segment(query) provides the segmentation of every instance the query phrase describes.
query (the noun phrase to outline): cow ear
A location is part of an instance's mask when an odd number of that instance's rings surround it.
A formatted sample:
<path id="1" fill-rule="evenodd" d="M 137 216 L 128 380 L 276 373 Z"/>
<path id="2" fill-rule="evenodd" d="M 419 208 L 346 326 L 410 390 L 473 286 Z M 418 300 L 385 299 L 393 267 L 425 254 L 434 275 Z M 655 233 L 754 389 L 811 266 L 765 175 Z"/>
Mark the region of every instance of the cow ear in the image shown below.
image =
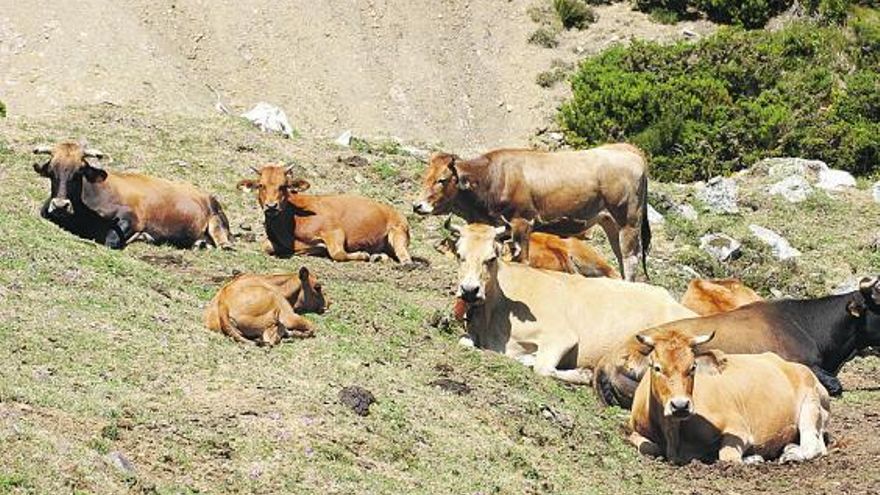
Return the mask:
<path id="1" fill-rule="evenodd" d="M 647 354 L 655 347 L 655 342 L 652 337 L 645 334 L 636 334 L 636 338 L 638 342 L 645 346 L 649 348 L 649 352 L 642 354 Z"/>
<path id="2" fill-rule="evenodd" d="M 36 173 L 44 177 L 50 177 L 49 169 L 49 165 L 51 160 L 41 164 L 39 163 L 33 163 L 33 168 Z"/>
<path id="3" fill-rule="evenodd" d="M 288 188 L 297 193 L 306 191 L 310 188 L 310 184 L 307 180 L 303 179 L 288 179 L 287 184 Z"/>
<path id="4" fill-rule="evenodd" d="M 457 172 L 458 182 L 458 188 L 461 190 L 473 190 L 477 188 L 478 183 L 476 179 L 469 175 L 465 173 Z"/>
<path id="5" fill-rule="evenodd" d="M 305 266 L 302 266 L 299 271 L 299 277 L 302 283 L 307 283 L 310 275 L 309 269 Z"/>
<path id="6" fill-rule="evenodd" d="M 695 362 L 698 373 L 713 375 L 716 375 L 722 372 L 727 362 L 725 355 L 721 351 L 715 350 L 711 350 L 699 354 L 695 356 Z"/>
<path id="7" fill-rule="evenodd" d="M 83 174 L 84 176 L 90 183 L 102 182 L 107 178 L 108 174 L 95 160 L 84 160 Z"/>
<path id="8" fill-rule="evenodd" d="M 856 300 L 852 300 L 848 302 L 846 309 L 848 313 L 855 318 L 861 318 L 864 314 L 866 307 L 864 303 Z"/>
<path id="9" fill-rule="evenodd" d="M 243 179 L 237 183 L 236 188 L 243 191 L 250 192 L 256 190 L 258 185 L 258 181 L 250 179 Z"/>

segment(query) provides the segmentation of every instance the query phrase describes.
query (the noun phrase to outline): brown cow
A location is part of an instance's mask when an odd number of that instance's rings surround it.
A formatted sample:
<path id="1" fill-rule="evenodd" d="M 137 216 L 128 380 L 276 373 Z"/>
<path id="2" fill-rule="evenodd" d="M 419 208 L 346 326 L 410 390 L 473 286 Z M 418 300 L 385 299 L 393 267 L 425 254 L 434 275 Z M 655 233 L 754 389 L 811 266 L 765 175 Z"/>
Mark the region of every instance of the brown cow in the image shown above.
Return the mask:
<path id="1" fill-rule="evenodd" d="M 246 179 L 239 182 L 239 189 L 257 190 L 259 203 L 263 209 L 265 219 L 264 223 L 268 239 L 264 245 L 265 252 L 279 256 L 288 256 L 292 254 L 323 255 L 328 254 L 334 261 L 374 261 L 386 259 L 391 256 L 403 264 L 411 264 L 412 260 L 408 251 L 410 237 L 408 224 L 404 216 L 389 206 L 360 196 L 348 195 L 311 195 L 299 194 L 309 188 L 310 184 L 303 179 L 292 179 L 289 169 L 276 164 L 269 164 L 259 169 L 253 169 L 260 176 L 257 180 Z"/>
<path id="2" fill-rule="evenodd" d="M 609 265 L 595 249 L 584 241 L 574 238 L 565 238 L 552 234 L 540 232 L 530 232 L 533 221 L 520 218 L 516 218 L 507 223 L 510 231 L 510 238 L 509 243 L 511 254 L 511 261 L 525 263 L 532 267 L 582 275 L 586 277 L 604 277 L 621 279 L 619 272 Z"/>
<path id="3" fill-rule="evenodd" d="M 203 193 L 191 185 L 172 182 L 135 173 L 111 172 L 104 170 L 98 161 L 105 155 L 80 143 L 63 142 L 52 148 L 44 146 L 35 148 L 34 153 L 52 155 L 47 162 L 33 165 L 38 174 L 51 180 L 51 195 L 40 210 L 42 216 L 77 235 L 103 243 L 109 247 L 120 249 L 135 238 L 182 247 L 211 244 L 223 248 L 231 247 L 228 221 L 219 203 L 213 196 Z"/>
<path id="4" fill-rule="evenodd" d="M 650 370 L 638 384 L 630 420 L 631 440 L 643 454 L 665 457 L 674 464 L 684 464 L 693 459 L 710 460 L 718 459 L 724 462 L 758 462 L 780 456 L 780 462 L 808 460 L 825 454 L 824 432 L 829 418 L 830 396 L 811 371 L 804 365 L 783 360 L 775 353 L 726 355 L 719 351 L 698 351 L 697 347 L 711 341 L 713 334 L 694 335 L 670 325 L 662 331 L 637 335 L 638 340 L 647 348 Z"/>
<path id="5" fill-rule="evenodd" d="M 321 314 L 330 305 L 322 286 L 306 267 L 302 267 L 298 273 L 273 274 L 269 275 L 247 274 L 238 275 L 220 289 L 204 310 L 204 324 L 211 330 L 220 332 L 239 342 L 255 342 L 265 345 L 275 345 L 284 337 L 312 337 L 315 331 L 313 324 L 298 314 L 310 312 Z"/>
<path id="6" fill-rule="evenodd" d="M 643 153 L 637 148 L 628 144 L 618 143 L 581 151 L 550 152 L 510 149 L 495 150 L 468 161 L 447 153 L 432 154 L 424 179 L 422 197 L 412 206 L 415 212 L 421 214 L 456 213 L 467 221 L 501 225 L 501 217 L 547 220 L 540 230 L 562 235 L 581 234 L 598 222 L 605 231 L 625 278 L 633 281 L 640 253 L 643 266 L 650 243 L 650 229 L 647 219 L 647 164 Z"/>
<path id="7" fill-rule="evenodd" d="M 648 336 L 670 327 L 697 335 L 709 328 L 715 332 L 713 347 L 726 353 L 745 354 L 774 352 L 784 359 L 807 365 L 831 395 L 839 395 L 844 390 L 836 376 L 842 366 L 860 351 L 880 344 L 880 284 L 877 277 L 863 279 L 857 291 L 815 299 L 758 301 L 727 312 L 676 321 L 642 332 Z M 648 368 L 647 348 L 635 338 L 631 338 L 604 356 L 596 368 L 595 386 L 602 400 L 607 404 L 629 407 L 638 382 Z"/>
<path id="8" fill-rule="evenodd" d="M 744 285 L 739 279 L 692 279 L 689 284 L 686 291 L 681 300 L 682 305 L 703 316 L 729 311 L 754 302 L 764 300 L 755 291 Z"/>

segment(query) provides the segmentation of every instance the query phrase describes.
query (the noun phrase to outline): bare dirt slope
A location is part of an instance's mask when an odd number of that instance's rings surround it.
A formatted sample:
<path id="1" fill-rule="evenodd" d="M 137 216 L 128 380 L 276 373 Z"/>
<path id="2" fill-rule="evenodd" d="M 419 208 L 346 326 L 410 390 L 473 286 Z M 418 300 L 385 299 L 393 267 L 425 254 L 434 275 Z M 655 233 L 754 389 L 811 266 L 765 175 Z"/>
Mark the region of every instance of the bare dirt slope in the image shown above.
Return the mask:
<path id="1" fill-rule="evenodd" d="M 625 3 L 596 7 L 600 20 L 586 31 L 562 33 L 557 49 L 545 49 L 526 42 L 537 26 L 526 12 L 542 0 L 330 0 L 326 1 L 82 0 L 77 2 L 0 0 L 0 98 L 17 114 L 43 113 L 67 105 L 103 102 L 147 104 L 159 110 L 191 114 L 212 111 L 214 96 L 205 84 L 216 87 L 235 110 L 244 110 L 262 99 L 282 106 L 299 132 L 327 137 L 348 129 L 361 136 L 395 136 L 407 141 L 443 144 L 467 153 L 501 145 L 524 145 L 537 128 L 547 125 L 565 88 L 543 89 L 535 84 L 536 75 L 547 69 L 554 58 L 573 63 L 582 55 L 634 37 L 666 40 L 679 38 L 684 27 L 700 33 L 712 29 L 707 23 L 685 23 L 674 26 L 657 25 Z"/>

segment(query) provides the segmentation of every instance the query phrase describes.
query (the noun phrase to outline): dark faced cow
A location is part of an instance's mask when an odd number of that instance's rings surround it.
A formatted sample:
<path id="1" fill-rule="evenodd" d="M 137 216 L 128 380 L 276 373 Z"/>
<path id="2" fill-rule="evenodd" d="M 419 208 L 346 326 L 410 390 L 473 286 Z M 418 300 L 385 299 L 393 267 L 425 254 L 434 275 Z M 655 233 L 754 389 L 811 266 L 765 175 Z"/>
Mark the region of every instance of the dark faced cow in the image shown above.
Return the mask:
<path id="1" fill-rule="evenodd" d="M 421 198 L 412 206 L 415 212 L 423 215 L 454 213 L 471 222 L 480 222 L 498 226 L 502 224 L 502 218 L 541 219 L 542 225 L 537 229 L 560 235 L 582 234 L 597 222 L 603 227 L 626 280 L 634 280 L 640 254 L 643 266 L 650 243 L 650 228 L 647 221 L 647 165 L 643 152 L 634 146 L 618 143 L 581 151 L 548 152 L 517 149 L 495 150 L 470 160 L 464 160 L 453 154 L 437 153 L 431 157 L 424 179 Z"/>
<path id="2" fill-rule="evenodd" d="M 135 239 L 184 247 L 209 244 L 218 247 L 227 248 L 231 246 L 228 221 L 219 203 L 213 196 L 203 193 L 191 185 L 178 183 L 134 173 L 121 173 L 106 171 L 100 163 L 104 153 L 77 143 L 63 142 L 51 148 L 46 146 L 36 147 L 34 154 L 51 156 L 46 162 L 34 164 L 34 171 L 51 180 L 51 195 L 41 208 L 41 215 L 74 234 L 103 243 L 108 247 L 120 249 Z"/>

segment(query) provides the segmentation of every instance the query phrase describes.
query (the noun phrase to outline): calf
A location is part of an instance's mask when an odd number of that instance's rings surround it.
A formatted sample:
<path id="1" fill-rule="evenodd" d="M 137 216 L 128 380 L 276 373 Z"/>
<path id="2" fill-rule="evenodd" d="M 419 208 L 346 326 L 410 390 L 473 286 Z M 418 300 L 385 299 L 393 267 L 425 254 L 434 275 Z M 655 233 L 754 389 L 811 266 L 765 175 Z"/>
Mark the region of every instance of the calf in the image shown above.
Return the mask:
<path id="1" fill-rule="evenodd" d="M 204 323 L 210 330 L 220 332 L 239 342 L 257 342 L 264 345 L 275 345 L 284 337 L 312 337 L 315 331 L 313 324 L 298 314 L 310 312 L 321 314 L 330 305 L 322 286 L 306 267 L 302 267 L 298 273 L 264 275 L 246 274 L 239 275 L 222 287 L 205 308 Z"/>
<path id="2" fill-rule="evenodd" d="M 260 176 L 256 180 L 246 179 L 239 182 L 239 188 L 257 191 L 259 203 L 263 210 L 267 240 L 264 244 L 265 252 L 278 256 L 288 256 L 294 254 L 327 255 L 335 261 L 374 261 L 386 259 L 391 256 L 403 264 L 411 264 L 412 260 L 408 251 L 410 237 L 408 224 L 405 218 L 390 206 L 363 197 L 350 195 L 312 195 L 300 194 L 311 186 L 306 180 L 291 178 L 290 169 L 274 164 L 270 164 L 254 171 Z"/>
<path id="3" fill-rule="evenodd" d="M 880 288 L 877 277 L 862 279 L 858 291 L 815 299 L 759 301 L 727 312 L 677 321 L 646 331 L 647 336 L 671 327 L 697 335 L 709 328 L 716 331 L 712 346 L 726 353 L 747 354 L 774 352 L 784 359 L 807 365 L 831 395 L 839 395 L 844 390 L 836 376 L 842 366 L 860 351 L 880 344 Z M 596 370 L 595 386 L 602 400 L 607 404 L 629 407 L 636 387 L 648 367 L 648 349 L 637 338 L 630 338 L 603 357 Z"/>
<path id="4" fill-rule="evenodd" d="M 100 242 L 111 248 L 120 249 L 134 239 L 170 244 L 180 247 L 208 244 L 224 248 L 231 247 L 229 224 L 220 204 L 213 196 L 204 193 L 189 184 L 178 183 L 134 173 L 118 173 L 104 170 L 99 161 L 104 156 L 102 152 L 74 142 L 63 142 L 52 148 L 44 146 L 35 148 L 34 153 L 51 155 L 47 162 L 34 164 L 34 171 L 51 180 L 51 195 L 41 208 L 41 216 L 77 235 Z"/>
<path id="5" fill-rule="evenodd" d="M 781 462 L 808 460 L 826 454 L 824 434 L 829 417 L 830 396 L 806 365 L 785 361 L 774 353 L 725 355 L 719 351 L 702 352 L 697 349 L 711 340 L 713 333 L 695 336 L 689 331 L 679 331 L 672 324 L 661 331 L 637 335 L 637 339 L 646 347 L 650 369 L 641 380 L 636 391 L 630 422 L 631 440 L 643 454 L 662 455 L 675 464 L 684 464 L 693 459 L 714 460 L 736 463 L 761 460 L 779 457 Z"/>
<path id="6" fill-rule="evenodd" d="M 540 232 L 530 232 L 534 222 L 520 218 L 516 218 L 507 223 L 510 230 L 510 250 L 513 261 L 527 264 L 532 267 L 582 275 L 586 277 L 604 277 L 621 279 L 619 272 L 609 265 L 595 249 L 584 241 L 574 238 L 564 238 L 552 234 Z"/>
<path id="7" fill-rule="evenodd" d="M 701 316 L 705 316 L 732 310 L 751 303 L 764 300 L 755 291 L 744 285 L 738 279 L 695 279 L 690 281 L 686 291 L 681 300 L 682 304 Z"/>
<path id="8" fill-rule="evenodd" d="M 665 289 L 642 284 L 604 278 L 586 278 L 582 276 L 537 269 L 518 263 L 510 263 L 500 260 L 501 245 L 495 239 L 506 229 L 482 224 L 472 224 L 453 228 L 460 233 L 456 248 L 461 262 L 457 295 L 463 304 L 457 304 L 459 311 L 467 310 L 466 328 L 471 342 L 478 347 L 502 353 L 524 361 L 533 359 L 536 373 L 579 383 L 588 381 L 587 375 L 580 370 L 592 368 L 601 357 L 634 333 L 657 324 L 695 315 L 673 299 Z"/>
<path id="9" fill-rule="evenodd" d="M 580 151 L 549 152 L 515 149 L 494 150 L 469 161 L 448 153 L 436 153 L 431 158 L 424 178 L 421 198 L 413 206 L 414 212 L 421 214 L 455 213 L 469 222 L 482 222 L 493 225 L 501 225 L 501 217 L 547 220 L 540 230 L 561 235 L 582 233 L 598 222 L 604 229 L 626 280 L 634 280 L 640 254 L 643 267 L 650 244 L 651 233 L 647 218 L 647 163 L 643 152 L 632 145 L 617 143 Z"/>

